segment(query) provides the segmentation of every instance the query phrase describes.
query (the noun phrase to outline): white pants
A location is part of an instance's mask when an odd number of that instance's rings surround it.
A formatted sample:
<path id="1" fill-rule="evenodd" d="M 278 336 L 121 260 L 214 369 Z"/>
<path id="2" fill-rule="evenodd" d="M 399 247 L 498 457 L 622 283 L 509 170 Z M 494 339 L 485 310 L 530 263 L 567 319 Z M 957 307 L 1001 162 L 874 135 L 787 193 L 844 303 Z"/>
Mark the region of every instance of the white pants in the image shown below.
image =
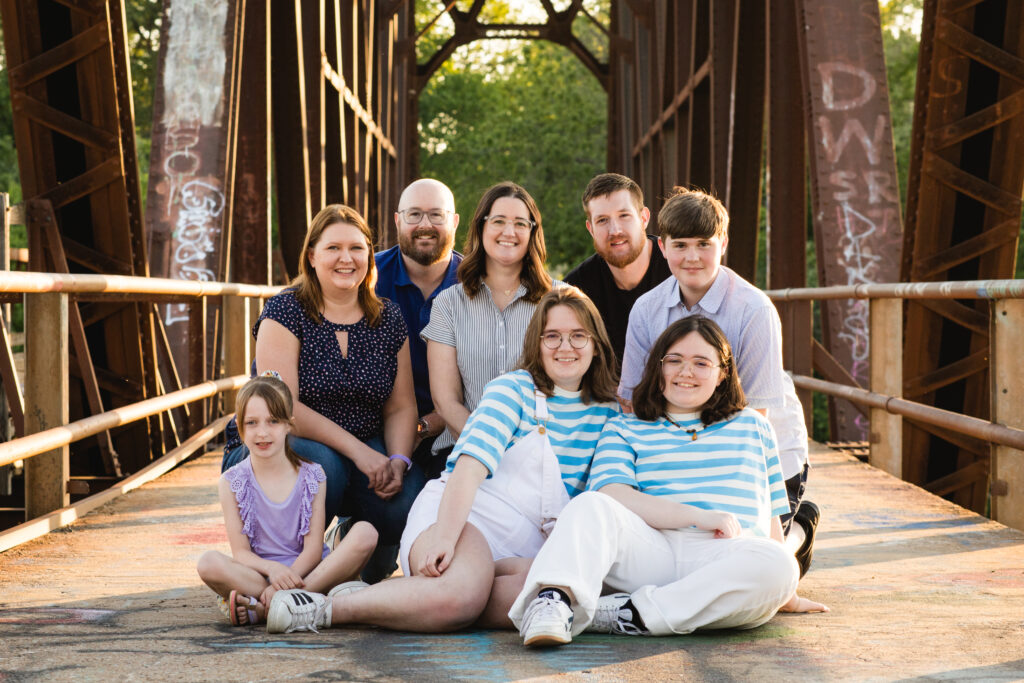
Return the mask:
<path id="1" fill-rule="evenodd" d="M 753 628 L 767 622 L 797 589 L 798 568 L 794 558 L 779 542 L 759 537 L 716 539 L 712 533 L 693 529 L 660 531 L 649 527 L 640 517 L 610 497 L 598 492 L 586 492 L 573 499 L 561 513 L 554 530 L 533 562 L 524 587 L 508 614 L 518 628 L 528 605 L 543 587 L 567 588 L 574 606 L 573 636 L 581 633 L 592 620 L 603 583 L 616 590 L 628 592 L 643 621 L 652 635 L 688 634 L 697 629 Z"/>

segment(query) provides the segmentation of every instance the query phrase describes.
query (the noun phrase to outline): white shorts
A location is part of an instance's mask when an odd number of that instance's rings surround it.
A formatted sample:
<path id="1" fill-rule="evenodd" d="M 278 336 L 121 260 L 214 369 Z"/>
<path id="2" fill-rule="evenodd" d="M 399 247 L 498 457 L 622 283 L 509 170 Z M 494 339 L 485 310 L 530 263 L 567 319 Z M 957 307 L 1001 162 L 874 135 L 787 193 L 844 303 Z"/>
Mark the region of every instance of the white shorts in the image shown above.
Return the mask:
<path id="1" fill-rule="evenodd" d="M 485 480 L 478 490 L 467 520 L 483 534 L 488 543 L 494 560 L 510 557 L 534 558 L 546 539 L 539 526 L 524 515 L 513 505 L 491 492 L 488 485 L 489 480 Z M 409 565 L 409 553 L 415 541 L 423 532 L 437 521 L 438 510 L 448 476 L 446 471 L 440 478 L 429 481 L 419 494 L 410 510 L 404 532 L 401 539 L 399 557 L 403 573 L 407 576 L 412 576 Z"/>

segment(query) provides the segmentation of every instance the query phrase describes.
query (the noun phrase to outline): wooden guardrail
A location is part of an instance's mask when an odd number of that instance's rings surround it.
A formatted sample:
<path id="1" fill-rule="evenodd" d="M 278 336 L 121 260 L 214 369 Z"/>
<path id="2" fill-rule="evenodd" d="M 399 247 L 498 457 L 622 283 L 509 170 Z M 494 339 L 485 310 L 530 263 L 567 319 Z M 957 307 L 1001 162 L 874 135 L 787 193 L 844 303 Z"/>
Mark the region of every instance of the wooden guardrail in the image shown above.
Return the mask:
<path id="1" fill-rule="evenodd" d="M 903 417 L 987 441 L 991 448 L 990 478 L 993 483 L 992 518 L 1017 529 L 1024 529 L 1024 420 L 1024 367 L 1018 355 L 1024 335 L 1024 280 L 987 280 L 932 283 L 891 283 L 813 288 L 792 288 L 765 292 L 778 306 L 783 320 L 784 362 L 798 389 L 816 391 L 867 407 L 870 421 L 870 464 L 903 478 Z M 990 360 L 991 416 L 990 422 L 900 398 L 903 390 L 903 301 L 907 299 L 990 299 Z M 811 301 L 848 298 L 869 299 L 869 341 L 870 387 L 858 387 L 852 378 L 845 384 L 812 378 L 812 365 L 820 360 L 829 363 L 813 340 Z"/>
<path id="2" fill-rule="evenodd" d="M 221 431 L 230 414 L 212 420 L 203 401 L 224 393 L 224 413 L 233 411 L 234 393 L 246 382 L 254 348 L 249 331 L 263 299 L 278 293 L 280 287 L 120 276 L 7 271 L 0 280 L 0 299 L 23 298 L 25 329 L 25 381 L 11 405 L 24 418 L 22 437 L 0 444 L 0 467 L 20 461 L 24 462 L 26 523 L 0 533 L 0 551 L 75 520 L 83 513 L 138 485 L 155 478 L 195 452 Z M 223 378 L 204 381 L 205 362 L 197 365 L 199 371 L 190 373 L 190 386 L 68 423 L 69 348 L 68 301 L 95 300 L 188 301 L 197 330 L 204 330 L 208 297 L 221 297 L 224 343 L 220 344 Z M 70 505 L 70 479 L 69 444 L 104 431 L 199 402 L 202 410 L 193 409 L 189 416 L 190 437 L 177 448 L 106 490 Z M 205 353 L 205 340 L 201 332 L 195 345 Z"/>

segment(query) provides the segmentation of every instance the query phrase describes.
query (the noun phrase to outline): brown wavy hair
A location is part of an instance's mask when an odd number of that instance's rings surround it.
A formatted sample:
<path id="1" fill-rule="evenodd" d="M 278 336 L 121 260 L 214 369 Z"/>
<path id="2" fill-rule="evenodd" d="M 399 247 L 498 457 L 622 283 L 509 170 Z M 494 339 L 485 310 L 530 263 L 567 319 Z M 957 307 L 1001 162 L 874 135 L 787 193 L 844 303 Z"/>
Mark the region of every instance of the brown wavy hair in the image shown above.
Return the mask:
<path id="1" fill-rule="evenodd" d="M 308 317 L 316 323 L 322 323 L 324 302 L 322 290 L 315 271 L 309 261 L 309 256 L 320 240 L 325 230 L 332 225 L 340 223 L 354 226 L 362 233 L 366 241 L 368 252 L 367 272 L 358 289 L 358 302 L 369 327 L 378 327 L 382 316 L 383 304 L 375 292 L 377 273 L 373 253 L 374 236 L 365 220 L 356 210 L 342 204 L 332 204 L 321 209 L 311 222 L 304 241 L 298 269 L 299 273 L 292 281 L 290 287 L 294 288 L 294 294 Z"/>
<path id="2" fill-rule="evenodd" d="M 726 374 L 701 410 L 701 422 L 706 426 L 729 417 L 744 408 L 747 403 L 735 366 L 730 344 L 719 326 L 711 320 L 701 316 L 691 316 L 677 321 L 669 326 L 656 340 L 648 356 L 641 381 L 634 390 L 632 406 L 635 414 L 642 420 L 652 421 L 666 415 L 667 402 L 664 396 L 664 379 L 661 360 L 672 345 L 692 332 L 696 332 L 715 349 L 719 356 L 720 370 Z"/>
<path id="3" fill-rule="evenodd" d="M 248 381 L 239 391 L 236 398 L 236 423 L 240 438 L 244 441 L 245 437 L 245 412 L 251 399 L 255 397 L 263 398 L 271 416 L 294 427 L 293 412 L 293 401 L 291 392 L 287 385 L 281 380 L 272 376 L 262 375 Z M 302 462 L 310 462 L 296 453 L 291 447 L 287 436 L 285 442 L 285 456 L 297 471 Z"/>
<path id="4" fill-rule="evenodd" d="M 478 203 L 463 246 L 464 258 L 458 269 L 458 279 L 471 299 L 479 293 L 483 279 L 486 275 L 486 255 L 483 245 L 482 238 L 485 222 L 496 200 L 505 197 L 518 198 L 526 205 L 530 218 L 535 224 L 531 232 L 527 251 L 522 263 L 520 278 L 527 291 L 525 300 L 536 303 L 551 289 L 552 279 L 545 269 L 546 251 L 540 211 L 531 195 L 522 187 L 512 181 L 505 181 L 488 188 Z"/>
<path id="5" fill-rule="evenodd" d="M 618 363 L 602 319 L 593 302 L 577 287 L 565 285 L 551 290 L 541 298 L 528 325 L 523 342 L 523 351 L 517 366 L 530 372 L 536 387 L 549 397 L 554 394 L 554 385 L 544 369 L 541 347 L 541 336 L 545 330 L 549 310 L 560 305 L 570 308 L 576 315 L 583 328 L 591 337 L 595 353 L 590 365 L 580 382 L 581 398 L 586 404 L 593 401 L 604 402 L 615 400 L 618 378 Z"/>

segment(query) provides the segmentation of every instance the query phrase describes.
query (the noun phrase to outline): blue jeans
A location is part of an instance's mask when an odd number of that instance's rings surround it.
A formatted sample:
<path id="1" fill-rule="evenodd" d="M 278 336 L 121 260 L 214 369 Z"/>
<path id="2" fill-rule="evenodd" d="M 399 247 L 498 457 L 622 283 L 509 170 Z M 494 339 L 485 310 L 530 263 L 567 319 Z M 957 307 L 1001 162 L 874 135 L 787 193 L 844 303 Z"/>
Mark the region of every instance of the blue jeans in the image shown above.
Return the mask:
<path id="1" fill-rule="evenodd" d="M 350 459 L 320 442 L 298 437 L 289 437 L 289 444 L 298 455 L 322 466 L 326 475 L 326 495 L 325 502 L 326 524 L 334 517 L 350 516 L 354 521 L 367 521 L 375 527 L 379 534 L 379 546 L 398 545 L 412 504 L 425 483 L 424 475 L 418 466 L 414 465 L 405 475 L 402 490 L 389 500 L 380 499 L 369 486 L 369 480 Z M 249 452 L 244 444 L 224 454 L 222 465 L 222 472 L 248 457 Z M 374 436 L 365 444 L 382 453 L 387 453 L 382 438 Z"/>

